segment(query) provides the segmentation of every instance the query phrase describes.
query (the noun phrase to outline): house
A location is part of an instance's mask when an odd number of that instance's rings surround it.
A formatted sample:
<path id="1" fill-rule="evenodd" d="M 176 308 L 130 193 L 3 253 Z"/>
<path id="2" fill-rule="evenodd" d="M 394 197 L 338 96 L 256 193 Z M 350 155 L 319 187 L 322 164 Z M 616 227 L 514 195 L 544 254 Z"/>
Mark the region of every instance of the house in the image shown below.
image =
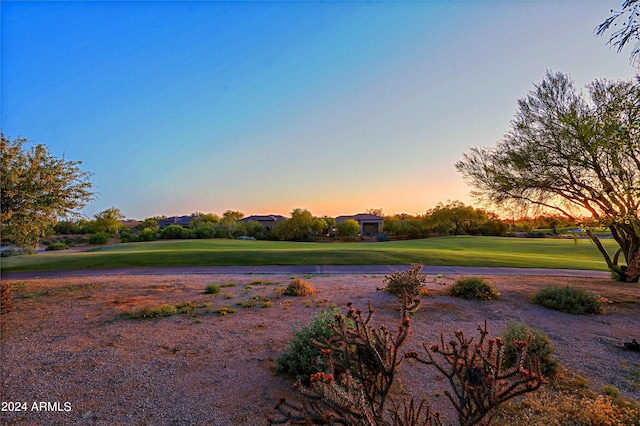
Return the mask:
<path id="1" fill-rule="evenodd" d="M 159 220 L 158 223 L 160 229 L 163 229 L 171 225 L 178 225 L 183 227 L 187 227 L 194 218 L 194 216 L 175 216 Z"/>
<path id="2" fill-rule="evenodd" d="M 355 215 L 350 216 L 346 215 L 336 217 L 336 224 L 348 220 L 355 220 L 360 226 L 360 234 L 363 236 L 374 236 L 381 232 L 384 219 L 383 217 L 377 215 L 360 213 Z"/>
<path id="3" fill-rule="evenodd" d="M 258 222 L 266 228 L 267 232 L 271 232 L 272 228 L 278 224 L 286 219 L 283 215 L 251 215 L 240 220 L 240 222 L 244 222 L 253 221 Z"/>

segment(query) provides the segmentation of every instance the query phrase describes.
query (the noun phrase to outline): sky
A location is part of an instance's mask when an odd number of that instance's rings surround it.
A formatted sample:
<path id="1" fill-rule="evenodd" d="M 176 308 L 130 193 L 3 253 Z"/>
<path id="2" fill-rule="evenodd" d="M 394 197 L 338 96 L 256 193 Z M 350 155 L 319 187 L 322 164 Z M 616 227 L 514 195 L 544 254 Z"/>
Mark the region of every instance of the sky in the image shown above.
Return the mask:
<path id="1" fill-rule="evenodd" d="M 54 156 L 82 161 L 81 169 L 91 172 L 96 197 L 82 211 L 88 217 L 114 206 L 130 218 L 183 215 L 199 212 L 220 214 L 229 209 L 251 214 L 287 214 L 295 208 L 306 208 L 316 216 L 352 214 L 379 207 L 386 214 L 422 214 L 440 202 L 459 200 L 472 205 L 468 187 L 453 165 L 473 146 L 494 146 L 506 132 L 516 112 L 517 102 L 542 81 L 547 70 L 568 73 L 580 90 L 595 79 L 631 79 L 638 71 L 629 62 L 629 50 L 619 53 L 593 31 L 623 1 L 509 1 L 339 2 L 287 1 L 172 2 L 168 1 L 46 2 L 0 1 L 0 126 L 5 137 L 24 137 L 36 144 L 45 144 Z"/>

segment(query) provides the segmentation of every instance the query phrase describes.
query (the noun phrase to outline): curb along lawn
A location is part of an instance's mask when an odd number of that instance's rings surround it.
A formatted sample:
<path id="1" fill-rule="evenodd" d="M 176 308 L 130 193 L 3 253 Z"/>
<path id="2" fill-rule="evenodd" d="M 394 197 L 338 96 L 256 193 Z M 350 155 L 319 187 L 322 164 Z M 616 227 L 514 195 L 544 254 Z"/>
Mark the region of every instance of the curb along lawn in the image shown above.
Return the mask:
<path id="1" fill-rule="evenodd" d="M 457 236 L 404 241 L 377 243 L 313 243 L 229 240 L 165 240 L 152 242 L 120 244 L 96 248 L 88 252 L 50 252 L 29 256 L 19 256 L 2 259 L 1 272 L 59 270 L 97 268 L 173 266 L 220 266 L 305 265 L 346 265 L 401 264 L 420 263 L 433 266 L 470 266 L 607 270 L 606 265 L 596 247 L 587 240 L 545 239 L 532 239 L 489 237 Z M 613 254 L 617 247 L 614 240 L 605 240 L 604 245 Z"/>

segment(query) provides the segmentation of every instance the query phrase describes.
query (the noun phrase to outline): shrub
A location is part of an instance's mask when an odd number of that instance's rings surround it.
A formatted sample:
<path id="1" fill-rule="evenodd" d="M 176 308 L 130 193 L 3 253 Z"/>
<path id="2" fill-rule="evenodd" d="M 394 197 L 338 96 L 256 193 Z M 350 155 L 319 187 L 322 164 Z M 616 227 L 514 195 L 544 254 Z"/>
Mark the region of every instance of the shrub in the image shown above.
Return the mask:
<path id="1" fill-rule="evenodd" d="M 279 371 L 291 374 L 304 381 L 308 381 L 311 374 L 323 369 L 316 364 L 316 359 L 320 354 L 320 349 L 310 344 L 311 339 L 320 341 L 324 338 L 330 338 L 333 332 L 329 326 L 331 324 L 335 324 L 335 317 L 342 314 L 338 308 L 328 311 L 323 310 L 317 313 L 312 317 L 309 325 L 302 327 L 296 331 L 293 338 L 289 343 L 289 348 L 276 360 Z"/>
<path id="2" fill-rule="evenodd" d="M 640 403 L 633 401 L 623 400 L 607 394 L 615 391 L 610 388 L 605 390 L 606 396 L 598 395 L 587 388 L 586 379 L 579 377 L 575 377 L 560 369 L 556 378 L 552 380 L 549 386 L 537 393 L 528 395 L 520 401 L 506 404 L 498 409 L 496 420 L 496 424 L 506 424 L 514 426 L 549 425 L 640 425 Z"/>
<path id="3" fill-rule="evenodd" d="M 236 310 L 227 306 L 223 306 L 223 307 L 215 309 L 214 312 L 220 316 L 227 316 L 225 315 L 236 313 Z"/>
<path id="4" fill-rule="evenodd" d="M 220 292 L 221 288 L 219 285 L 214 284 L 210 284 L 206 286 L 205 291 L 206 294 L 216 294 Z"/>
<path id="5" fill-rule="evenodd" d="M 533 295 L 531 301 L 536 304 L 552 309 L 567 313 L 578 315 L 597 314 L 603 313 L 603 303 L 598 296 L 584 289 L 567 286 L 549 286 L 541 289 Z"/>
<path id="6" fill-rule="evenodd" d="M 109 233 L 103 232 L 93 234 L 89 235 L 88 241 L 90 245 L 103 245 L 108 243 L 111 237 Z"/>
<path id="7" fill-rule="evenodd" d="M 386 233 L 382 232 L 379 232 L 377 236 L 377 241 L 381 242 L 385 242 L 389 241 L 389 238 Z"/>
<path id="8" fill-rule="evenodd" d="M 544 376 L 548 378 L 554 377 L 557 371 L 559 364 L 557 360 L 553 359 L 552 355 L 555 350 L 548 335 L 542 330 L 530 328 L 525 322 L 519 324 L 513 323 L 508 324 L 501 336 L 505 343 L 504 352 L 504 363 L 505 367 L 510 367 L 516 364 L 519 353 L 514 342 L 528 341 L 527 352 L 531 358 L 535 356 L 540 359 L 541 367 Z"/>
<path id="9" fill-rule="evenodd" d="M 175 305 L 167 304 L 162 304 L 155 307 L 143 308 L 137 311 L 130 313 L 126 314 L 128 318 L 134 319 L 153 318 L 157 318 L 176 315 L 178 311 Z"/>
<path id="10" fill-rule="evenodd" d="M 456 281 L 454 285 L 449 288 L 448 292 L 450 296 L 458 297 L 470 300 L 488 300 L 497 299 L 501 294 L 495 289 L 491 283 L 480 277 L 467 277 Z"/>
<path id="11" fill-rule="evenodd" d="M 193 230 L 186 228 L 181 227 L 183 226 L 177 225 L 170 225 L 160 231 L 160 237 L 163 239 L 188 239 L 195 238 L 196 234 Z"/>
<path id="12" fill-rule="evenodd" d="M 65 250 L 69 248 L 67 244 L 63 242 L 52 242 L 48 244 L 46 249 L 47 251 L 54 250 Z"/>
<path id="13" fill-rule="evenodd" d="M 289 284 L 285 290 L 283 294 L 289 296 L 308 296 L 312 295 L 316 293 L 316 291 L 311 284 L 304 280 L 300 278 L 294 278 Z"/>
<path id="14" fill-rule="evenodd" d="M 142 242 L 147 241 L 151 241 L 156 240 L 157 236 L 157 232 L 152 229 L 148 228 L 144 228 L 143 230 L 139 232 L 138 236 L 138 240 Z"/>

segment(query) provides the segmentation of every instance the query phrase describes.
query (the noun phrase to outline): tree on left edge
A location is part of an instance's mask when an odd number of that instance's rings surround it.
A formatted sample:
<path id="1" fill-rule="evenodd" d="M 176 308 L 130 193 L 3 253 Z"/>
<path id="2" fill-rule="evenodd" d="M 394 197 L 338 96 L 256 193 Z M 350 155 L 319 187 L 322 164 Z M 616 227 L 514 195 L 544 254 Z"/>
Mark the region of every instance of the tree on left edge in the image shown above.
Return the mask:
<path id="1" fill-rule="evenodd" d="M 0 212 L 2 239 L 21 247 L 26 252 L 32 252 L 49 225 L 55 225 L 58 219 L 78 215 L 77 211 L 93 199 L 92 183 L 90 181 L 91 173 L 79 169 L 82 161 L 71 161 L 54 157 L 45 145 L 39 144 L 29 147 L 25 146 L 29 141 L 25 138 L 19 137 L 12 140 L 0 132 L 0 197 Z"/>

